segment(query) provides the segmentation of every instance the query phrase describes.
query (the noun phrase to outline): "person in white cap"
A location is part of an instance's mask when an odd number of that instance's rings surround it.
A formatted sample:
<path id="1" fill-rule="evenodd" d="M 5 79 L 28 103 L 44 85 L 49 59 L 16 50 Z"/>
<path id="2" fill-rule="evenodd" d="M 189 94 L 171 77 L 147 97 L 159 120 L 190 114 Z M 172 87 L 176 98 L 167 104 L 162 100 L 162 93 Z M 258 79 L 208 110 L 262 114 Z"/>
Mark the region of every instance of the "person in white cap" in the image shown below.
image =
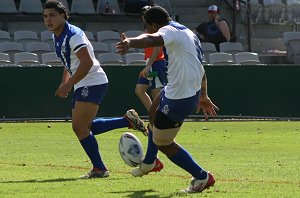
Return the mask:
<path id="1" fill-rule="evenodd" d="M 197 27 L 194 29 L 194 33 L 199 37 L 200 41 L 214 43 L 216 46 L 217 51 L 219 51 L 219 44 L 223 42 L 230 41 L 231 37 L 230 36 L 230 31 L 226 20 L 220 18 L 220 12 L 219 8 L 215 5 L 211 5 L 208 9 L 208 22 L 202 23 Z"/>

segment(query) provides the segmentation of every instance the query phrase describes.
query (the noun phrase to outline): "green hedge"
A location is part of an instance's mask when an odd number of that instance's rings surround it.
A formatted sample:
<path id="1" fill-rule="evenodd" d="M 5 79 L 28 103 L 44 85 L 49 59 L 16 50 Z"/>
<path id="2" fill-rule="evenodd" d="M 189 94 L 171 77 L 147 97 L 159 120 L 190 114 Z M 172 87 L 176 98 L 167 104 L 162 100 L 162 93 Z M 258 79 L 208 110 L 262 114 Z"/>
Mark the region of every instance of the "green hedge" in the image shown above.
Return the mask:
<path id="1" fill-rule="evenodd" d="M 300 66 L 295 65 L 269 66 L 205 66 L 208 78 L 208 92 L 210 97 L 220 108 L 219 115 L 230 115 L 284 117 L 300 117 Z M 55 97 L 54 94 L 60 82 L 63 68 L 61 67 L 0 67 L 0 74 L 1 95 L 0 100 L 0 114 L 1 118 L 50 118 L 67 117 L 71 115 L 71 97 L 65 100 Z M 134 93 L 134 90 L 138 74 L 142 67 L 136 66 L 105 66 L 104 68 L 109 78 L 109 85 L 108 92 L 100 108 L 99 116 L 109 117 L 114 116 L 122 116 L 128 108 L 134 108 L 138 111 L 140 115 L 147 115 L 146 111 Z"/>

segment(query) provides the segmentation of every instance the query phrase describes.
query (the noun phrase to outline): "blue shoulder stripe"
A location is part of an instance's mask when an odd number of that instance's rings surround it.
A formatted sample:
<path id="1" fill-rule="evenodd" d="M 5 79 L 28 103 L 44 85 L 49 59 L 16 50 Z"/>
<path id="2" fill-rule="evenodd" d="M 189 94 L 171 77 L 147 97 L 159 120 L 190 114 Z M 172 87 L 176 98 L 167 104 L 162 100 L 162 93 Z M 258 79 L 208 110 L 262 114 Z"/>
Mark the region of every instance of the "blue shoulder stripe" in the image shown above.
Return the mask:
<path id="1" fill-rule="evenodd" d="M 178 22 L 173 21 L 169 23 L 169 25 L 179 30 L 183 30 L 188 29 L 187 27 L 183 25 L 178 23 Z"/>

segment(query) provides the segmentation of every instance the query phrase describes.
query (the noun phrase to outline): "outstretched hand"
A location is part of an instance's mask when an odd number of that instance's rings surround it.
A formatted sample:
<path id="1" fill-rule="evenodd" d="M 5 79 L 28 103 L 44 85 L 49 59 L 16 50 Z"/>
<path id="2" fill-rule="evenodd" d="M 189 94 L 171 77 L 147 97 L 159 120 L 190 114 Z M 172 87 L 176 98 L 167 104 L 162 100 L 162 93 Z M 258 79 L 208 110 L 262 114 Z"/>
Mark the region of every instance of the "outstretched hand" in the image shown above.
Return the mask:
<path id="1" fill-rule="evenodd" d="M 216 111 L 220 110 L 219 109 L 210 99 L 208 96 L 200 96 L 196 110 L 196 113 L 200 113 L 201 108 L 204 114 L 205 120 L 208 120 L 208 116 L 215 116 L 217 115 Z"/>
<path id="2" fill-rule="evenodd" d="M 129 48 L 129 42 L 125 34 L 123 32 L 120 37 L 121 39 L 121 41 L 117 43 L 116 44 L 117 53 L 122 55 L 126 54 Z"/>

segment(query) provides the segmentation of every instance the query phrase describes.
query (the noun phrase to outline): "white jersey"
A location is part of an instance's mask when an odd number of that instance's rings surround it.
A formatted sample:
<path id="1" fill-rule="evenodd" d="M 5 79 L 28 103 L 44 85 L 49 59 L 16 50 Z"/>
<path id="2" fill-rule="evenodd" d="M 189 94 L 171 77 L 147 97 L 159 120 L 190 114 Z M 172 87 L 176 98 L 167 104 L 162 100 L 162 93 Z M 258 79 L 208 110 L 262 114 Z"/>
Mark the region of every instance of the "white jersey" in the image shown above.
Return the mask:
<path id="1" fill-rule="evenodd" d="M 73 75 L 75 74 L 80 63 L 80 62 L 75 53 L 79 51 L 83 47 L 87 47 L 89 53 L 93 61 L 93 65 L 86 76 L 78 83 L 73 86 L 75 90 L 80 87 L 96 85 L 104 84 L 108 82 L 107 76 L 101 67 L 99 61 L 95 57 L 93 50 L 93 48 L 91 44 L 84 33 L 81 29 L 66 22 L 64 30 L 61 35 L 57 38 L 53 33 L 53 38 L 56 50 L 56 54 L 61 60 L 70 74 Z"/>
<path id="2" fill-rule="evenodd" d="M 162 37 L 164 41 L 164 45 L 166 49 L 166 55 L 168 63 L 168 75 L 167 73 L 168 81 L 167 85 L 165 88 L 165 94 L 167 98 L 172 99 L 181 99 L 190 97 L 195 95 L 197 91 L 201 89 L 202 78 L 205 72 L 202 63 L 201 63 L 203 56 L 200 42 L 196 35 L 190 30 L 184 26 L 176 22 L 171 22 L 170 24 L 159 29 L 158 32 Z"/>

